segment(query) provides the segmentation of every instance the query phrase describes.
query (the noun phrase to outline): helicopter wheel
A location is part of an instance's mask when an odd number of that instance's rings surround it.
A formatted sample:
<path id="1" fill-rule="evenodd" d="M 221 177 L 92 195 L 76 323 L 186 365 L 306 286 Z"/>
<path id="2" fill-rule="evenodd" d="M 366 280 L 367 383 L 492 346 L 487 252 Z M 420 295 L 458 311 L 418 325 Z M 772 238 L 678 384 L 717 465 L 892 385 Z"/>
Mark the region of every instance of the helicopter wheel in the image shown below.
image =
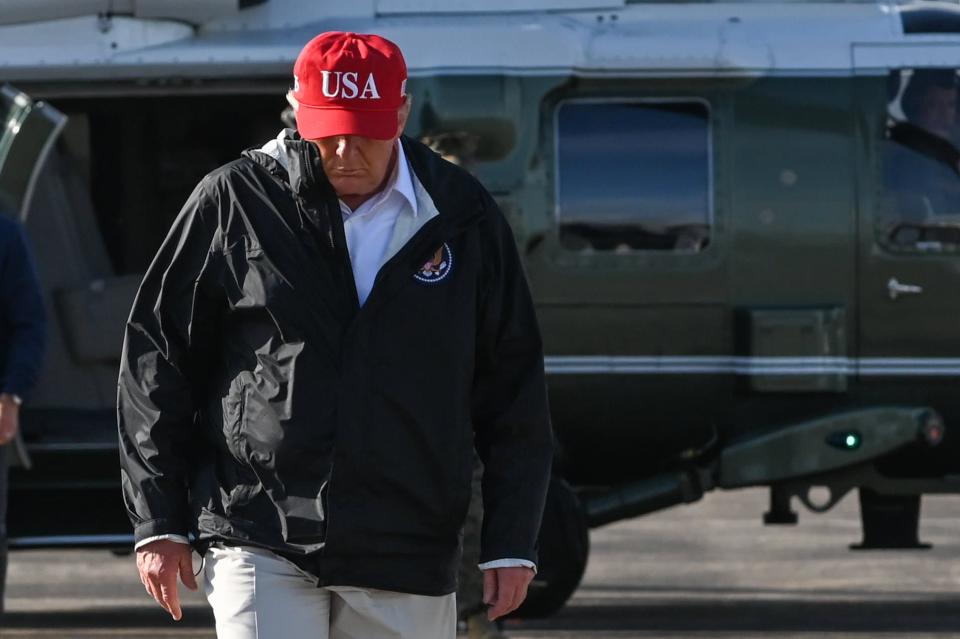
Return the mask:
<path id="1" fill-rule="evenodd" d="M 565 481 L 553 476 L 549 487 L 544 515 L 539 537 L 539 558 L 536 575 L 530 585 L 527 598 L 513 616 L 523 618 L 546 617 L 560 610 L 578 587 L 586 567 L 589 551 L 589 533 L 585 512 L 577 496 Z"/>

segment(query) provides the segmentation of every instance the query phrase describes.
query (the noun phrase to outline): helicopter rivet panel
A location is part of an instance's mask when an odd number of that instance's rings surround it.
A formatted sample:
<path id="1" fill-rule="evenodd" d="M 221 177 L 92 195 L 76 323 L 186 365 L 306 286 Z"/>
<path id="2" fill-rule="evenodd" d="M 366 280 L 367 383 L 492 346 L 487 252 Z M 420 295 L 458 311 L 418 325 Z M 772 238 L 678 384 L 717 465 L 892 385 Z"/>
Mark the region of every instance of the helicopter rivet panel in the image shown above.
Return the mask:
<path id="1" fill-rule="evenodd" d="M 272 0 L 195 28 L 186 22 L 119 16 L 110 17 L 107 31 L 96 16 L 0 26 L 0 59 L 8 79 L 138 79 L 144 77 L 276 77 L 287 73 L 301 45 L 318 32 L 335 28 L 381 33 L 403 47 L 411 76 L 465 74 L 558 75 L 644 77 L 657 74 L 756 75 L 828 72 L 850 74 L 852 48 L 862 43 L 888 46 L 916 38 L 903 34 L 898 15 L 868 3 L 630 4 L 602 13 L 597 10 L 542 10 L 546 2 L 516 3 L 517 10 L 496 12 L 480 2 L 455 2 L 459 12 L 414 13 L 412 0 L 406 13 L 377 14 L 380 9 L 398 4 L 316 2 L 304 15 L 292 0 Z M 490 47 L 490 42 L 510 42 L 510 47 Z M 957 54 L 954 43 L 940 42 Z"/>
<path id="2" fill-rule="evenodd" d="M 5 67 L 29 69 L 44 66 L 72 65 L 76 62 L 88 65 L 107 63 L 112 56 L 125 50 L 159 46 L 191 39 L 195 31 L 189 26 L 179 22 L 115 17 L 109 20 L 110 28 L 105 31 L 101 21 L 96 15 L 43 22 L 0 26 L 0 49 Z"/>

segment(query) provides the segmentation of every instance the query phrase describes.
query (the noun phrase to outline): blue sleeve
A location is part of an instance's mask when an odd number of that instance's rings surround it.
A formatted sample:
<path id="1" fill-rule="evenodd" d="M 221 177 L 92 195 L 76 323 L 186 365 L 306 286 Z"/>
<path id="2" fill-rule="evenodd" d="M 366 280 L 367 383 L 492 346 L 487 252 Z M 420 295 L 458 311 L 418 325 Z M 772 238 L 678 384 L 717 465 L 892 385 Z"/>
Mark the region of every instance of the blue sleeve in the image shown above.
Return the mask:
<path id="1" fill-rule="evenodd" d="M 40 287 L 25 235 L 19 225 L 15 225 L 3 240 L 3 249 L 0 253 L 0 312 L 2 316 L 3 338 L 7 342 L 6 361 L 2 362 L 3 391 L 24 397 L 38 379 L 45 347 L 46 314 L 44 309 Z"/>

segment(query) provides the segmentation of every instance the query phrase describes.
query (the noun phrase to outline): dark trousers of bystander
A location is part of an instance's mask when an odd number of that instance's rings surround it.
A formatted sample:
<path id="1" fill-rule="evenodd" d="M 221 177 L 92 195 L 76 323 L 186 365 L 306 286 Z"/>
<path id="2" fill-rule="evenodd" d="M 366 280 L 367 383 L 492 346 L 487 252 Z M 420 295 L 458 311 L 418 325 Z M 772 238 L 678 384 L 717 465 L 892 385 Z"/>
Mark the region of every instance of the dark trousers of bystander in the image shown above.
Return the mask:
<path id="1" fill-rule="evenodd" d="M 6 523 L 7 503 L 8 481 L 9 459 L 9 445 L 2 445 L 0 448 L 0 615 L 2 615 L 4 610 L 4 597 L 7 568 L 7 528 Z"/>
<path id="2" fill-rule="evenodd" d="M 478 566 L 480 555 L 480 543 L 483 513 L 483 508 L 481 484 L 483 467 L 479 459 L 475 454 L 471 491 L 471 499 L 463 531 L 463 552 L 459 569 L 457 598 L 458 618 L 463 620 L 472 615 L 485 610 L 483 599 L 483 576 Z"/>

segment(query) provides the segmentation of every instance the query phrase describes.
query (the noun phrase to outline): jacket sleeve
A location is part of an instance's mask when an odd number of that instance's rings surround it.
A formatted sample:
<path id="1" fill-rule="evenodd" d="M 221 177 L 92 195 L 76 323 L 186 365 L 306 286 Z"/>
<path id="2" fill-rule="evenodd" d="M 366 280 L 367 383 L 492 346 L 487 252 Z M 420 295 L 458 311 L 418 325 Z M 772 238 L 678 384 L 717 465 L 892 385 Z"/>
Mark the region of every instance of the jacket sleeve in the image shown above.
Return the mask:
<path id="1" fill-rule="evenodd" d="M 484 512 L 482 528 L 480 563 L 506 558 L 525 559 L 537 563 L 537 540 L 553 458 L 553 442 L 546 391 L 542 343 L 531 296 L 511 230 L 504 217 L 490 196 L 485 194 L 489 238 L 483 249 L 485 281 L 479 308 L 479 329 L 473 399 L 473 415 L 476 448 L 484 466 L 482 485 Z"/>
<path id="2" fill-rule="evenodd" d="M 143 278 L 125 327 L 118 387 L 118 417 L 123 498 L 138 542 L 148 537 L 167 534 L 185 535 L 191 530 L 187 491 L 190 454 L 199 441 L 195 419 L 204 401 L 204 382 L 214 353 L 222 296 L 218 271 L 221 264 L 215 195 L 208 194 L 205 180 L 195 189 L 180 212 Z"/>
<path id="3" fill-rule="evenodd" d="M 7 357 L 3 365 L 3 391 L 25 397 L 38 378 L 45 348 L 46 315 L 36 273 L 25 235 L 21 227 L 17 225 L 12 227 L 15 231 L 7 240 L 0 267 L 0 310 L 3 320 L 5 337 L 8 341 Z"/>

